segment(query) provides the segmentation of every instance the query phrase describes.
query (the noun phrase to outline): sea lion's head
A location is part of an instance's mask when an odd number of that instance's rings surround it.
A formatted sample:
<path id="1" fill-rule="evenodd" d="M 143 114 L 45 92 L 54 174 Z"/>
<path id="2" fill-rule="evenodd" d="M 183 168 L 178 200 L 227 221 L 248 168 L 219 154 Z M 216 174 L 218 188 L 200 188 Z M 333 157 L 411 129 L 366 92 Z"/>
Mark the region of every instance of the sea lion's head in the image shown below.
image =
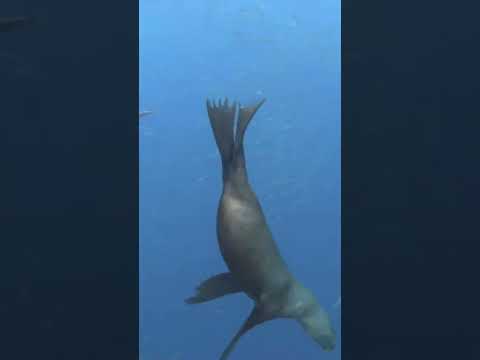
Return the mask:
<path id="1" fill-rule="evenodd" d="M 289 293 L 287 305 L 285 309 L 286 316 L 296 319 L 307 333 L 321 346 L 324 351 L 331 351 L 335 348 L 336 342 L 336 333 L 333 327 L 328 314 L 320 305 L 311 291 L 300 284 L 296 283 Z"/>
<path id="2" fill-rule="evenodd" d="M 332 326 L 328 315 L 324 309 L 320 305 L 316 304 L 308 309 L 303 317 L 297 319 L 307 333 L 326 351 L 330 351 L 334 350 L 336 343 L 336 333 Z"/>

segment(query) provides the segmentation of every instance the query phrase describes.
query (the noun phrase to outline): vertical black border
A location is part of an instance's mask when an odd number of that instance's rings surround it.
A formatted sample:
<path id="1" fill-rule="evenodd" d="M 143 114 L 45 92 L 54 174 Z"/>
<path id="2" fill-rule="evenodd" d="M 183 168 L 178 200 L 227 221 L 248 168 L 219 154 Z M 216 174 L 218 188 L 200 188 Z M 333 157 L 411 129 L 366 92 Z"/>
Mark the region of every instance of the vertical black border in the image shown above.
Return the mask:
<path id="1" fill-rule="evenodd" d="M 480 200 L 480 113 L 479 100 L 480 29 L 478 22 L 479 6 L 473 3 L 419 2 L 410 1 L 392 2 L 342 0 L 342 330 L 343 359 L 480 359 L 479 274 L 480 235 L 479 228 Z"/>
<path id="2" fill-rule="evenodd" d="M 32 16 L 35 22 L 17 31 L 0 34 L 0 150 L 0 184 L 1 294 L 0 307 L 2 335 L 0 359 L 138 359 L 138 1 L 10 1 L 1 2 L 0 16 Z"/>

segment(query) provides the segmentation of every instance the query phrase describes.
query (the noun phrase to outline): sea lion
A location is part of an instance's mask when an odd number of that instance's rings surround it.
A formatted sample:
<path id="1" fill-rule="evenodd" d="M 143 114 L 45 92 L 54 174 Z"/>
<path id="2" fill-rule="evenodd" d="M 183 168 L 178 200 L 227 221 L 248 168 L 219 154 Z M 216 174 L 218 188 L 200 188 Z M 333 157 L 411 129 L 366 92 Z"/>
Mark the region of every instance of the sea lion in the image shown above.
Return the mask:
<path id="1" fill-rule="evenodd" d="M 243 292 L 254 301 L 254 307 L 250 314 L 221 355 L 220 360 L 226 360 L 241 336 L 257 325 L 277 318 L 289 318 L 297 320 L 308 334 L 327 352 L 335 348 L 336 336 L 327 312 L 319 305 L 312 292 L 296 280 L 289 270 L 272 237 L 260 204 L 248 181 L 243 141 L 247 126 L 265 99 L 252 106 L 238 108 L 238 117 L 235 134 L 234 128 L 237 103 L 230 105 L 227 98 L 223 103 L 216 104 L 207 99 L 207 112 L 221 159 L 223 180 L 223 189 L 217 212 L 217 237 L 220 250 L 229 272 L 216 275 L 206 280 L 197 287 L 195 295 L 185 300 L 189 304 L 201 303 L 234 293 Z"/>

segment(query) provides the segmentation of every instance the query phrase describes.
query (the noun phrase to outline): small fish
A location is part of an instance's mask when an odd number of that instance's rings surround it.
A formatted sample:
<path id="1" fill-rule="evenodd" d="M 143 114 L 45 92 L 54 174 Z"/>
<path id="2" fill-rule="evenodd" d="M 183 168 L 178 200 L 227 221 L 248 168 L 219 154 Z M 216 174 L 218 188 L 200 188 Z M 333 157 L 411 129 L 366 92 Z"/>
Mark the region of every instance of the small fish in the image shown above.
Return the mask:
<path id="1" fill-rule="evenodd" d="M 0 32 L 7 32 L 21 28 L 26 25 L 33 23 L 33 19 L 29 17 L 9 17 L 7 18 L 0 18 Z"/>
<path id="2" fill-rule="evenodd" d="M 149 115 L 153 113 L 152 111 L 143 111 L 139 112 L 139 118 L 141 118 L 145 116 Z"/>

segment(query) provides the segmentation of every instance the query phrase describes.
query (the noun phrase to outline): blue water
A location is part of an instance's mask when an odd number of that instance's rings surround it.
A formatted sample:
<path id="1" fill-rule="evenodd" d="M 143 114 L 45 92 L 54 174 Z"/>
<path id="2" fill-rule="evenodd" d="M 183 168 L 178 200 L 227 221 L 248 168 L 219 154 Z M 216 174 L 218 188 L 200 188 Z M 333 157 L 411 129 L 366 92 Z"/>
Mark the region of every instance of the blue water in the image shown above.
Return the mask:
<path id="1" fill-rule="evenodd" d="M 340 0 L 294 2 L 285 0 L 243 1 L 211 0 L 140 0 L 140 109 L 155 112 L 140 121 L 140 351 L 142 360 L 216 360 L 250 311 L 251 301 L 244 295 L 232 295 L 209 303 L 192 306 L 185 305 L 183 299 L 191 295 L 199 282 L 226 269 L 217 247 L 215 228 L 216 209 L 221 189 L 221 179 L 219 158 L 205 109 L 205 98 L 230 97 L 246 104 L 265 96 L 267 101 L 257 114 L 247 132 L 245 143 L 250 180 L 261 202 L 275 238 L 293 273 L 315 292 L 320 302 L 331 314 L 335 327 L 340 335 L 340 312 L 334 306 L 340 295 Z M 242 338 L 229 360 L 281 359 L 285 360 L 340 359 L 340 338 L 335 352 L 326 353 L 307 336 L 295 321 L 277 320 L 257 327 Z"/>

